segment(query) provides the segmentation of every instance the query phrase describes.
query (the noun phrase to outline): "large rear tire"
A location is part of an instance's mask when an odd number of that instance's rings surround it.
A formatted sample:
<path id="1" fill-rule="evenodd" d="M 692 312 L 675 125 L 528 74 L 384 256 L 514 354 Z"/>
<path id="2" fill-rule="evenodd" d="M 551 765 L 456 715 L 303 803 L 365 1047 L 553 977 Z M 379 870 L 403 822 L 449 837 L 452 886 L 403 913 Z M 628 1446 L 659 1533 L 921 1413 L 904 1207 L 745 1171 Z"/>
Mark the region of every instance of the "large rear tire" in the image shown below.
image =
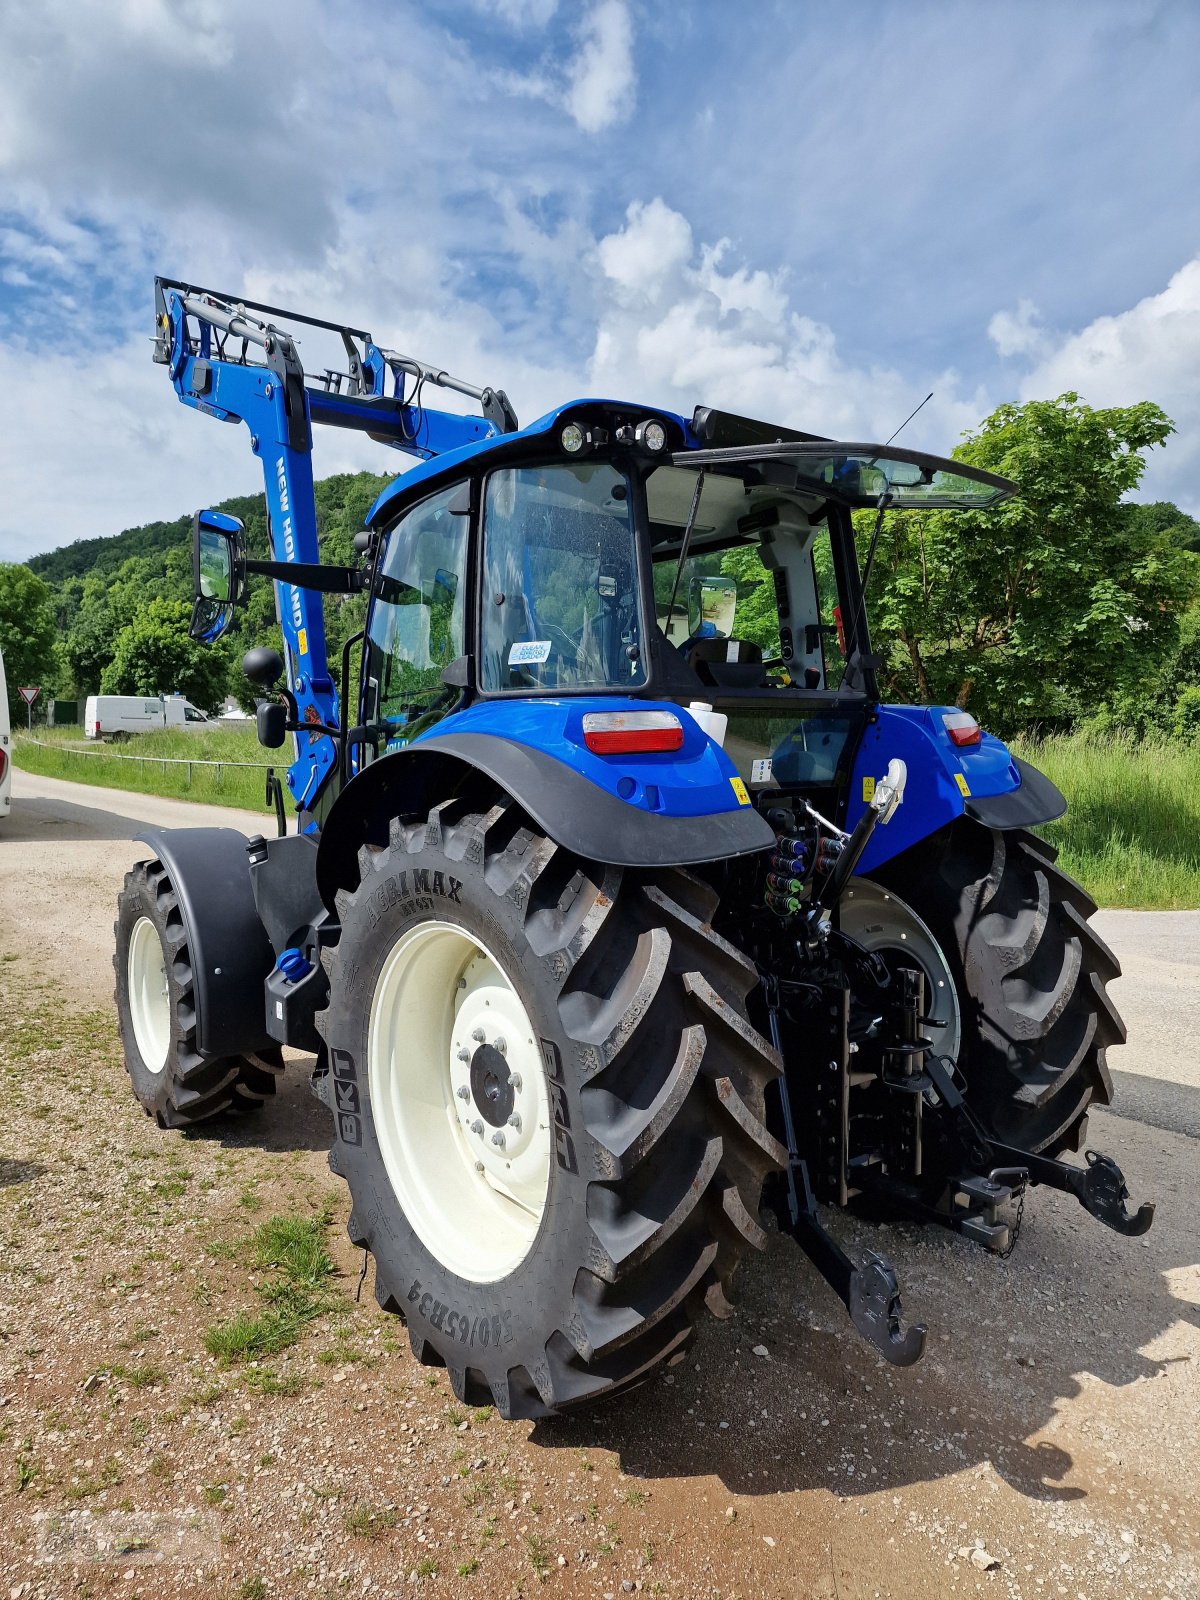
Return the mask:
<path id="1" fill-rule="evenodd" d="M 945 1015 L 957 1012 L 958 1061 L 968 1085 L 971 1105 L 999 1140 L 1050 1155 L 1082 1148 L 1090 1103 L 1110 1103 L 1112 1088 L 1106 1062 L 1107 1047 L 1123 1042 L 1126 1030 L 1105 988 L 1121 972 L 1117 959 L 1088 922 L 1097 906 L 1083 888 L 1055 865 L 1056 850 L 1029 830 L 990 830 L 965 817 L 873 873 L 874 882 L 910 907 L 939 946 L 956 991 Z M 881 949 L 889 944 L 882 913 L 868 942 Z"/>
<path id="2" fill-rule="evenodd" d="M 320 1018 L 337 1136 L 329 1162 L 348 1182 L 352 1200 L 349 1237 L 375 1255 L 377 1301 L 406 1320 L 417 1360 L 447 1367 L 455 1394 L 469 1403 L 494 1402 L 504 1417 L 542 1417 L 625 1388 L 682 1351 L 699 1312 L 728 1313 L 726 1289 L 742 1252 L 766 1243 L 757 1219 L 762 1180 L 785 1156 L 765 1127 L 765 1090 L 781 1063 L 746 1017 L 745 997 L 757 978 L 752 963 L 710 930 L 716 896 L 680 869 L 639 872 L 589 864 L 557 846 L 503 795 L 488 811 L 451 800 L 418 825 L 393 822 L 387 848 L 362 850 L 358 889 L 338 895 L 341 941 L 327 957 L 331 1002 Z"/>
<path id="3" fill-rule="evenodd" d="M 206 1057 L 197 1050 L 194 982 L 183 916 L 167 870 L 159 860 L 137 863 L 127 875 L 118 900 L 115 940 L 116 1007 L 125 1062 L 136 1099 L 161 1127 L 187 1127 L 226 1111 L 237 1113 L 256 1109 L 273 1093 L 284 1061 L 277 1047 L 251 1055 Z"/>

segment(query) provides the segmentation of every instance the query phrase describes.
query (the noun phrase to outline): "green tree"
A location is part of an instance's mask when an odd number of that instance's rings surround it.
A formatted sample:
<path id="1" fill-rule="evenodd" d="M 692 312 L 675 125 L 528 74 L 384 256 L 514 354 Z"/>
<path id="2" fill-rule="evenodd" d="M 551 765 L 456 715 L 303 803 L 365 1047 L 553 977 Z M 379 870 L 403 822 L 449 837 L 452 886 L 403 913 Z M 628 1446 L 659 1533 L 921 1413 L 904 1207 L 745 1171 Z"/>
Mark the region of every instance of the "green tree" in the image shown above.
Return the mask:
<path id="1" fill-rule="evenodd" d="M 1096 411 L 1070 392 L 1052 401 L 1000 406 L 954 453 L 959 459 L 1016 480 L 1021 494 L 985 513 L 892 513 L 884 522 L 869 599 L 876 648 L 884 648 L 889 695 L 968 707 L 997 731 L 1010 731 L 1041 719 L 1072 720 L 1152 682 L 1177 645 L 1179 616 L 1195 591 L 1195 558 L 1151 518 L 1132 518 L 1122 500 L 1140 481 L 1148 448 L 1165 442 L 1174 427 L 1159 407 L 1150 403 Z M 855 522 L 863 549 L 875 518 L 861 513 Z"/>
<path id="2" fill-rule="evenodd" d="M 113 657 L 100 676 L 101 692 L 145 695 L 181 693 L 199 707 L 215 712 L 226 692 L 229 670 L 227 651 L 219 646 L 207 646 L 192 640 L 187 633 L 190 609 L 184 601 L 153 599 L 117 635 Z"/>
<path id="3" fill-rule="evenodd" d="M 4 658 L 10 714 L 23 725 L 25 718 L 23 701 L 17 691 L 20 686 L 35 685 L 41 687 L 44 699 L 57 688 L 56 626 L 53 595 L 49 586 L 25 566 L 17 564 L 0 564 L 0 650 Z"/>

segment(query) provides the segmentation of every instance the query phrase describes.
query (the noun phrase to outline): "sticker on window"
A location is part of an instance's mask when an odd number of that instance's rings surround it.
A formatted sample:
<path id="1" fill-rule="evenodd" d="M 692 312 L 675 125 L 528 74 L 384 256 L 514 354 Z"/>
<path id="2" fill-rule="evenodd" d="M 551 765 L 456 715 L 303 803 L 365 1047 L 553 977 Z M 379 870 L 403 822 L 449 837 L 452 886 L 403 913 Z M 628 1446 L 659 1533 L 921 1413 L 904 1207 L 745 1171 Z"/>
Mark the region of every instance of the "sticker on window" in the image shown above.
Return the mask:
<path id="1" fill-rule="evenodd" d="M 751 783 L 757 785 L 771 783 L 773 775 L 773 758 L 757 759 L 752 761 Z"/>
<path id="2" fill-rule="evenodd" d="M 544 664 L 549 658 L 552 647 L 552 641 L 520 641 L 512 644 L 508 657 L 509 667 L 516 667 L 533 664 Z"/>

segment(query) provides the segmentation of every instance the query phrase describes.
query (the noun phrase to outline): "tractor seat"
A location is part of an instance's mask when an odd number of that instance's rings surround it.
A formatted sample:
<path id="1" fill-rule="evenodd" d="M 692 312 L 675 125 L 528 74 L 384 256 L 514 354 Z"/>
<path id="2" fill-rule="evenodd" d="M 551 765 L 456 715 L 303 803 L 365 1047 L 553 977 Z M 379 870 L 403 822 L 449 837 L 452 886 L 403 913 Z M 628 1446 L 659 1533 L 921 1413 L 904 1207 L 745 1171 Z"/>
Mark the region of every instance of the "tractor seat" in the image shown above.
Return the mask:
<path id="1" fill-rule="evenodd" d="M 710 637 L 690 640 L 682 649 L 687 663 L 703 683 L 718 687 L 741 688 L 758 687 L 766 681 L 761 647 L 753 642 L 731 638 Z"/>

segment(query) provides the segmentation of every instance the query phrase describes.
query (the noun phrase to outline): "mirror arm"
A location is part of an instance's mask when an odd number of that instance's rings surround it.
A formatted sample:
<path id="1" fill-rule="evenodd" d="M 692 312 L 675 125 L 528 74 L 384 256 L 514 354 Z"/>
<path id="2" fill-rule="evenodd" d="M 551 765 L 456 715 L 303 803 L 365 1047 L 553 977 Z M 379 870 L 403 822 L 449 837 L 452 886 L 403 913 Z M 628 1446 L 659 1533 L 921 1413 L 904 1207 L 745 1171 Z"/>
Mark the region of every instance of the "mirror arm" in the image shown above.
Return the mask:
<path id="1" fill-rule="evenodd" d="M 263 576 L 317 592 L 339 594 L 357 593 L 367 589 L 369 574 L 364 569 L 313 563 L 263 561 L 247 559 L 241 563 L 244 573 Z"/>

